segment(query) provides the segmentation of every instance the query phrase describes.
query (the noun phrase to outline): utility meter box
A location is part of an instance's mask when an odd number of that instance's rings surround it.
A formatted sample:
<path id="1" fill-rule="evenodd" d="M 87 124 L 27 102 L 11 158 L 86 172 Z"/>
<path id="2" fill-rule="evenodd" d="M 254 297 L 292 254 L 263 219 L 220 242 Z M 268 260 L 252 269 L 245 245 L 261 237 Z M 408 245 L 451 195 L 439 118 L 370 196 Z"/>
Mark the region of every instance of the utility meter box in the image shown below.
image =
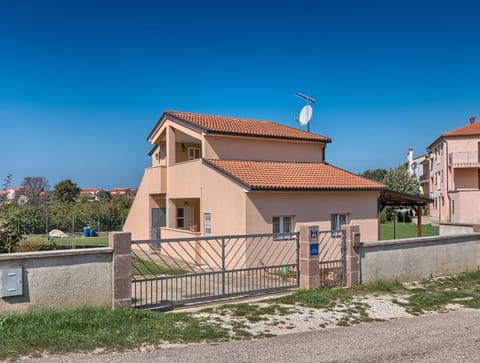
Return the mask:
<path id="1" fill-rule="evenodd" d="M 23 271 L 22 267 L 14 267 L 10 268 L 0 268 L 0 297 L 4 297 L 19 296 L 23 295 Z"/>

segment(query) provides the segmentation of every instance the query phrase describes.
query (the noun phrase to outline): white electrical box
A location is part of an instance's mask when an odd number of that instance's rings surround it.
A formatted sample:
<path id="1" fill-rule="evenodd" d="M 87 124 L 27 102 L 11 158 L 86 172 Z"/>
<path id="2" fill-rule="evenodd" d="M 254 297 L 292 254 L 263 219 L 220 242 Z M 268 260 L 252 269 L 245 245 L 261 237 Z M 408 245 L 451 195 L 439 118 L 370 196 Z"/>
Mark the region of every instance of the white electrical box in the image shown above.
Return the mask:
<path id="1" fill-rule="evenodd" d="M 4 297 L 19 296 L 23 295 L 23 271 L 22 267 L 14 267 L 10 268 L 0 268 L 0 297 Z"/>

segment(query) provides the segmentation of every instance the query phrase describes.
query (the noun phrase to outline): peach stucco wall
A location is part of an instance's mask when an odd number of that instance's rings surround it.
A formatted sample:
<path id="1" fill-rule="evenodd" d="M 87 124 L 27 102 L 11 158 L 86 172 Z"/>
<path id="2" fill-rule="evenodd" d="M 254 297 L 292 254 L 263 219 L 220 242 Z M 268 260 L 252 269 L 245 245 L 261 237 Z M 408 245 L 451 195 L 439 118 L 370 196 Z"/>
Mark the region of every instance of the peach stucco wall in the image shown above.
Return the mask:
<path id="1" fill-rule="evenodd" d="M 313 142 L 294 142 L 286 140 L 277 140 L 257 138 L 230 137 L 226 136 L 209 135 L 205 135 L 205 150 L 204 154 L 206 159 L 222 159 L 265 160 L 291 161 L 314 162 L 323 162 L 323 152 L 324 144 Z"/>
<path id="2" fill-rule="evenodd" d="M 477 212 L 480 211 L 480 191 L 476 190 L 471 190 L 469 191 L 462 191 L 449 193 L 450 198 L 454 206 L 454 213 L 451 214 L 451 223 L 480 224 L 480 214 Z"/>
<path id="3" fill-rule="evenodd" d="M 242 187 L 208 166 L 203 165 L 202 172 L 202 178 L 203 180 L 201 194 L 201 230 L 204 231 L 204 213 L 211 213 L 211 219 L 212 235 L 241 234 L 246 234 L 246 217 L 245 213 L 246 203 L 246 199 L 245 192 Z"/>
<path id="4" fill-rule="evenodd" d="M 331 230 L 331 213 L 350 214 L 350 219 L 347 223 L 359 224 L 362 241 L 377 241 L 379 233 L 378 215 L 377 208 L 378 192 L 362 192 L 268 192 L 254 192 L 248 193 L 247 204 L 247 233 L 272 233 L 272 216 L 294 216 L 295 229 L 299 230 L 300 225 L 309 225 L 314 224 L 318 225 L 320 230 Z"/>
<path id="5" fill-rule="evenodd" d="M 454 175 L 454 184 L 456 190 L 467 189 L 478 189 L 479 184 L 478 181 L 478 169 L 474 168 L 456 168 Z"/>
<path id="6" fill-rule="evenodd" d="M 161 207 L 158 204 L 158 195 L 166 192 L 166 183 L 164 182 L 167 169 L 164 167 L 153 167 L 146 169 L 135 198 L 128 215 L 123 228 L 123 232 L 132 232 L 132 238 L 137 240 L 150 239 L 151 213 L 151 208 L 156 207 Z"/>

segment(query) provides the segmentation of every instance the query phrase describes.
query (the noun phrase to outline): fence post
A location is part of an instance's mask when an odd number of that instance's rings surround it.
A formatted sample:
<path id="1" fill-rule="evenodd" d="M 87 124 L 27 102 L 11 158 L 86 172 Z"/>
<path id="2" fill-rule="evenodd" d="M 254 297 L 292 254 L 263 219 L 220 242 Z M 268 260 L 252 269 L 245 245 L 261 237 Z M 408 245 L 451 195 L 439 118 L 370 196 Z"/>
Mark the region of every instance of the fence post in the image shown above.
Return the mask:
<path id="1" fill-rule="evenodd" d="M 225 238 L 222 238 L 222 295 L 225 295 L 225 258 Z"/>
<path id="2" fill-rule="evenodd" d="M 345 284 L 346 287 L 351 287 L 361 283 L 360 266 L 360 257 L 359 253 L 360 237 L 360 230 L 358 225 L 342 225 L 342 234 L 345 241 L 345 275 L 346 279 Z"/>
<path id="3" fill-rule="evenodd" d="M 113 232 L 109 234 L 109 247 L 113 248 L 112 269 L 112 308 L 114 309 L 131 306 L 132 298 L 131 257 L 131 233 Z"/>
<path id="4" fill-rule="evenodd" d="M 300 226 L 300 267 L 299 265 L 300 273 L 300 288 L 305 289 L 314 289 L 320 287 L 320 276 L 318 248 L 318 243 L 319 239 L 318 234 L 318 226 Z"/>

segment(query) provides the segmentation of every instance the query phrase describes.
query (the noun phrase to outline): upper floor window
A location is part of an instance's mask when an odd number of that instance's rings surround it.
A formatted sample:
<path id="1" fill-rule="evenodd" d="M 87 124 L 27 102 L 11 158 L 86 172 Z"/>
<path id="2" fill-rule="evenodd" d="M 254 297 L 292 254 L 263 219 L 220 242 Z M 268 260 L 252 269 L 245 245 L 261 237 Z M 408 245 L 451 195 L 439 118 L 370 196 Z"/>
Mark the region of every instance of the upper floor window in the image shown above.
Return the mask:
<path id="1" fill-rule="evenodd" d="M 188 147 L 188 160 L 200 159 L 200 148 L 190 147 Z"/>

